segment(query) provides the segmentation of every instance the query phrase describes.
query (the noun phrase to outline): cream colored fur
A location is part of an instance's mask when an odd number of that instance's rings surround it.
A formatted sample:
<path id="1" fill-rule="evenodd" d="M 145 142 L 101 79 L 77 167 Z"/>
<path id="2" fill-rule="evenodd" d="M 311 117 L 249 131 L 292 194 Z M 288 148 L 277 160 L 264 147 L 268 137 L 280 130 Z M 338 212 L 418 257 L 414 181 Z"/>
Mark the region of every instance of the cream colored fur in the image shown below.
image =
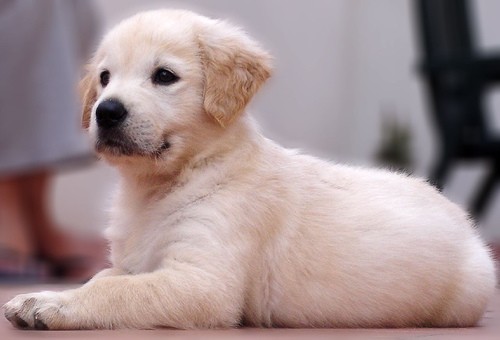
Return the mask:
<path id="1" fill-rule="evenodd" d="M 243 108 L 270 74 L 270 56 L 240 30 L 224 22 L 209 19 L 189 12 L 164 10 L 139 14 L 123 22 L 106 36 L 91 63 L 83 86 L 85 110 L 83 122 L 94 142 L 98 136 L 94 108 L 107 98 L 119 98 L 130 111 L 124 128 L 144 156 L 126 156 L 104 151 L 101 156 L 121 172 L 121 181 L 115 195 L 107 236 L 110 240 L 112 268 L 102 272 L 80 288 L 62 292 L 45 292 L 18 296 L 5 305 L 7 318 L 19 327 L 19 318 L 30 328 L 68 329 L 173 327 L 182 329 L 232 327 L 242 324 L 261 327 L 410 327 L 418 326 L 459 327 L 475 325 L 481 317 L 495 288 L 494 264 L 488 250 L 466 214 L 424 181 L 385 171 L 336 165 L 280 147 L 262 136 Z M 168 66 L 181 77 L 177 83 L 167 86 L 151 85 L 150 76 L 157 65 Z M 110 70 L 111 82 L 102 89 L 97 79 L 101 69 Z M 172 148 L 156 152 L 166 138 Z"/>

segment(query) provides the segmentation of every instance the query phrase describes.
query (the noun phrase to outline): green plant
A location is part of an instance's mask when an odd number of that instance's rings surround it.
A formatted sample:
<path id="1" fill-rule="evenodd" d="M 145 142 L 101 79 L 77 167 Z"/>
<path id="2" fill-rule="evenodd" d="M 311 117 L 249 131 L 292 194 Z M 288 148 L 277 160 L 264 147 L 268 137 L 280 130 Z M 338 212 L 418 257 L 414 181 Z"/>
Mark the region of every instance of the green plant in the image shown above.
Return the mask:
<path id="1" fill-rule="evenodd" d="M 409 173 L 413 172 L 413 161 L 411 145 L 412 139 L 411 130 L 407 124 L 401 124 L 394 116 L 384 115 L 382 122 L 381 140 L 375 156 L 377 163 L 382 166 L 387 167 L 393 170 Z"/>

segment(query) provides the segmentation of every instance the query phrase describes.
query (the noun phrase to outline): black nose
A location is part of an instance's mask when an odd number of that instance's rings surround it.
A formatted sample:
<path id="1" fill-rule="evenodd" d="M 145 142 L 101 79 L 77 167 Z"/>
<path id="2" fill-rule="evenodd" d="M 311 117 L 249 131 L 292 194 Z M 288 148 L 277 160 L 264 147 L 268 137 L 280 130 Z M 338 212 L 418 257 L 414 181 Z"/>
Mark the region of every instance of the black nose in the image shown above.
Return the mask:
<path id="1" fill-rule="evenodd" d="M 128 113 L 124 106 L 120 101 L 112 99 L 103 101 L 99 104 L 96 110 L 96 117 L 97 123 L 100 128 L 111 128 L 116 126 L 120 124 L 126 117 Z"/>

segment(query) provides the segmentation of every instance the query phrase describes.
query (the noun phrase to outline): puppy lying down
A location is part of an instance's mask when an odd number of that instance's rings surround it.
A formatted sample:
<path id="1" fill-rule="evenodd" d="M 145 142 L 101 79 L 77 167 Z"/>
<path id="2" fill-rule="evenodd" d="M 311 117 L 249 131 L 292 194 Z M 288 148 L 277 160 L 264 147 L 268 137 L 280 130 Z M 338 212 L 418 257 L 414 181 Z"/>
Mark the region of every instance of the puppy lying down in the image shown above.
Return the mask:
<path id="1" fill-rule="evenodd" d="M 151 328 L 164 326 L 184 329 L 233 327 L 241 324 L 260 327 L 468 327 L 478 323 L 495 288 L 494 264 L 489 253 L 465 212 L 442 196 L 424 181 L 389 172 L 336 165 L 282 148 L 262 136 L 245 112 L 246 104 L 271 74 L 270 56 L 237 27 L 185 11 L 163 10 L 139 14 L 119 24 L 103 39 L 82 82 L 84 95 L 83 124 L 101 156 L 120 171 L 121 177 L 107 233 L 110 242 L 112 267 L 101 272 L 83 286 L 73 290 L 19 295 L 5 305 L 5 317 L 16 327 L 42 329 Z"/>

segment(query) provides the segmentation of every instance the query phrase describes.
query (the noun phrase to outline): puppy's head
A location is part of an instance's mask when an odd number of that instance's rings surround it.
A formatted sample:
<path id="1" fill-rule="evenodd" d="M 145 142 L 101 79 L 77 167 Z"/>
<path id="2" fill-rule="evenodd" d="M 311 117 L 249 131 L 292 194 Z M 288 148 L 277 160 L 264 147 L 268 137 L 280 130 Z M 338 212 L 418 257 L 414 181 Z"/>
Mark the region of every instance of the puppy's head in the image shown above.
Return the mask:
<path id="1" fill-rule="evenodd" d="M 258 89 L 270 75 L 270 56 L 240 30 L 226 23 L 203 17 L 187 11 L 163 10 L 139 14 L 121 23 L 105 37 L 90 63 L 86 75 L 81 83 L 83 102 L 82 124 L 89 132 L 98 152 L 111 161 L 140 158 L 166 162 L 185 157 L 213 139 L 237 118 Z"/>

